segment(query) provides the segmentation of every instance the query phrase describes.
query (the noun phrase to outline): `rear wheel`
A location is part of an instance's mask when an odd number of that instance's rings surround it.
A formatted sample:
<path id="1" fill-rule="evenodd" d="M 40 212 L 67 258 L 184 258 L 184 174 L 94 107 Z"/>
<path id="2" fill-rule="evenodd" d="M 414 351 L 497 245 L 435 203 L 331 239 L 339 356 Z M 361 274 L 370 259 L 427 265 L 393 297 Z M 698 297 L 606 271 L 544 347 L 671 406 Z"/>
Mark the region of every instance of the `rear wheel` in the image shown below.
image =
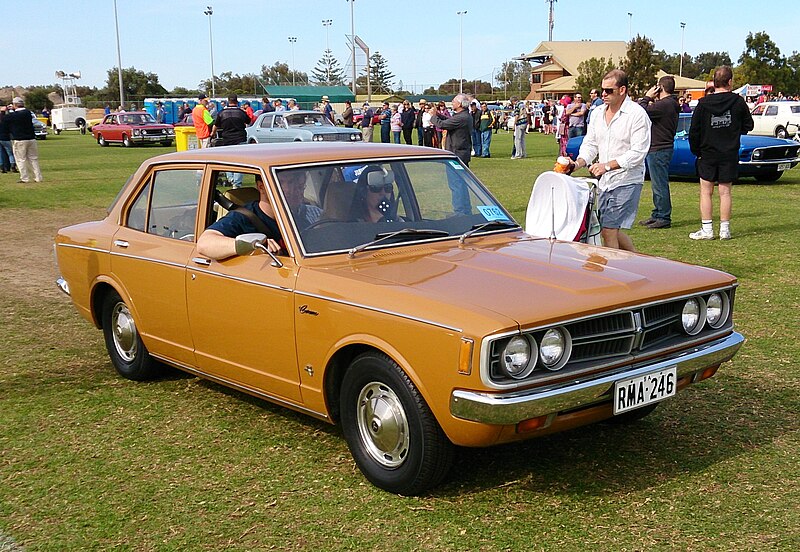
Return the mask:
<path id="1" fill-rule="evenodd" d="M 128 147 L 133 147 L 134 143 L 131 140 L 127 135 L 123 134 L 122 139 L 123 146 Z"/>
<path id="2" fill-rule="evenodd" d="M 116 292 L 110 292 L 104 301 L 102 311 L 102 324 L 105 342 L 108 353 L 114 367 L 120 375 L 130 380 L 141 381 L 151 379 L 157 375 L 158 367 L 157 361 L 151 357 L 139 334 L 134 320 L 126 304 Z"/>
<path id="3" fill-rule="evenodd" d="M 60 129 L 54 125 L 53 126 L 53 130 L 56 135 L 59 135 L 61 131 L 61 129 Z"/>
<path id="4" fill-rule="evenodd" d="M 353 361 L 344 377 L 341 390 L 341 418 L 344 435 L 356 464 L 368 480 L 378 487 L 390 492 L 406 495 L 416 495 L 438 484 L 446 475 L 453 461 L 454 447 L 445 435 L 414 384 L 396 363 L 382 353 L 368 352 L 359 356 Z"/>
<path id="5" fill-rule="evenodd" d="M 775 136 L 778 138 L 784 139 L 788 138 L 788 133 L 787 131 L 784 127 L 780 126 L 776 128 L 775 132 Z"/>

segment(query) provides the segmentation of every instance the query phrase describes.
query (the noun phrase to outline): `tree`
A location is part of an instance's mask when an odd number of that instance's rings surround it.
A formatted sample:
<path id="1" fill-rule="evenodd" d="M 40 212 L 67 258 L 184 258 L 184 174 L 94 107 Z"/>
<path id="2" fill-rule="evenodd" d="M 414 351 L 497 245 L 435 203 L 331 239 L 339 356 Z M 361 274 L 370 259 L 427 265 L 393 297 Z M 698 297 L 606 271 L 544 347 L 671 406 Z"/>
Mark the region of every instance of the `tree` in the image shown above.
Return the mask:
<path id="1" fill-rule="evenodd" d="M 509 93 L 521 95 L 527 95 L 530 90 L 531 64 L 526 61 L 516 62 L 518 61 L 509 61 L 502 64 L 500 71 L 497 75 L 496 79 L 503 89 Z"/>
<path id="2" fill-rule="evenodd" d="M 171 96 L 176 97 L 197 97 L 200 91 L 197 89 L 188 89 L 184 87 L 180 86 L 176 86 L 170 93 Z"/>
<path id="3" fill-rule="evenodd" d="M 715 69 L 720 66 L 732 66 L 730 55 L 726 52 L 705 52 L 697 55 L 694 60 L 695 70 L 693 73 L 687 75 L 700 80 L 707 80 L 712 76 Z"/>
<path id="4" fill-rule="evenodd" d="M 45 107 L 52 110 L 53 102 L 47 97 L 50 92 L 54 91 L 54 87 L 40 86 L 28 87 L 25 96 L 26 107 L 35 111 L 40 111 Z"/>
<path id="5" fill-rule="evenodd" d="M 147 97 L 152 97 L 167 96 L 167 90 L 158 83 L 159 79 L 157 75 L 153 73 L 148 73 L 131 67 L 122 69 L 122 77 L 124 89 L 124 95 L 126 99 L 132 99 L 141 100 Z M 115 66 L 107 71 L 107 82 L 106 86 L 98 95 L 103 99 L 111 101 L 118 101 L 120 96 L 119 89 L 118 71 Z"/>
<path id="6" fill-rule="evenodd" d="M 309 79 L 305 72 L 294 71 L 290 70 L 288 64 L 277 61 L 270 67 L 262 65 L 260 78 L 268 85 L 270 84 L 282 86 L 291 85 L 293 81 L 297 84 L 307 84 Z"/>
<path id="7" fill-rule="evenodd" d="M 388 94 L 392 92 L 392 81 L 395 75 L 388 70 L 388 62 L 377 50 L 370 58 L 370 80 L 373 93 L 377 93 Z"/>
<path id="8" fill-rule="evenodd" d="M 214 90 L 217 96 L 226 96 L 230 94 L 243 95 L 258 95 L 261 89 L 258 82 L 258 78 L 255 74 L 249 73 L 240 76 L 229 71 L 221 74 L 216 77 Z M 200 82 L 200 88 L 204 90 L 208 93 L 212 90 L 211 81 L 208 79 Z"/>
<path id="9" fill-rule="evenodd" d="M 786 59 L 782 56 L 778 47 L 769 37 L 766 32 L 759 32 L 755 34 L 749 32 L 745 42 L 745 49 L 739 59 L 738 77 L 744 80 L 741 84 L 749 83 L 754 84 L 772 84 L 775 90 L 783 90 L 786 83 L 791 80 L 791 69 L 786 66 Z"/>
<path id="10" fill-rule="evenodd" d="M 787 66 L 790 70 L 790 77 L 788 80 L 784 91 L 788 94 L 796 94 L 800 93 L 800 53 L 793 51 L 792 55 L 787 58 L 786 63 Z"/>
<path id="11" fill-rule="evenodd" d="M 311 72 L 312 81 L 317 85 L 328 86 L 335 86 L 344 85 L 344 70 L 340 67 L 338 62 L 330 49 L 326 49 L 321 59 L 317 62 L 317 66 Z"/>
<path id="12" fill-rule="evenodd" d="M 641 36 L 637 34 L 636 38 L 632 39 L 628 45 L 627 56 L 623 63 L 622 69 L 626 72 L 629 84 L 629 94 L 633 97 L 639 97 L 651 87 L 655 84 L 656 80 L 655 76 L 657 71 L 654 43 L 646 37 Z"/>
<path id="13" fill-rule="evenodd" d="M 593 57 L 578 64 L 578 74 L 576 77 L 576 86 L 577 90 L 583 92 L 588 98 L 588 91 L 593 88 L 599 88 L 602 80 L 606 74 L 617 66 L 610 57 L 607 61 L 604 57 L 598 58 Z"/>

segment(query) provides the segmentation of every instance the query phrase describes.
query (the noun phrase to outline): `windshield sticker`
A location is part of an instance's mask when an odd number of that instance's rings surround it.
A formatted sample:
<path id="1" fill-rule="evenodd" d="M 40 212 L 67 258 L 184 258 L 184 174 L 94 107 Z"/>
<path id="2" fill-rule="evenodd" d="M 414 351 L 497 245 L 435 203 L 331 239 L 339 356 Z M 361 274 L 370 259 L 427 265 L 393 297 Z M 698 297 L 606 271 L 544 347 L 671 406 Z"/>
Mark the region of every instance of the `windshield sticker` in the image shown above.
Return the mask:
<path id="1" fill-rule="evenodd" d="M 504 220 L 506 221 L 510 219 L 508 217 L 498 206 L 477 206 L 477 208 L 487 221 Z"/>
<path id="2" fill-rule="evenodd" d="M 454 169 L 459 170 L 464 170 L 464 168 L 458 161 L 450 160 L 449 163 Z"/>

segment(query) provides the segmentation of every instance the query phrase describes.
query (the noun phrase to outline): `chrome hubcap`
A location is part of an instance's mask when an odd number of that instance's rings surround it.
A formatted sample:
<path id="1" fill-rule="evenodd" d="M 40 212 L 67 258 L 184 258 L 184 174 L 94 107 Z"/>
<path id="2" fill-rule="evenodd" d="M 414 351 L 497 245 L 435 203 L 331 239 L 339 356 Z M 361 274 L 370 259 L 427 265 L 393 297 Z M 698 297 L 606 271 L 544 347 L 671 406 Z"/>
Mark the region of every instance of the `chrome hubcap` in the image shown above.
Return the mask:
<path id="1" fill-rule="evenodd" d="M 400 466 L 406 459 L 409 447 L 409 429 L 404 409 L 398 396 L 388 387 L 378 382 L 373 382 L 365 385 L 358 397 L 357 423 L 361 441 L 365 444 L 367 451 L 373 459 L 386 468 L 395 468 Z"/>
<path id="2" fill-rule="evenodd" d="M 119 303 L 113 308 L 111 319 L 113 339 L 116 351 L 125 362 L 131 362 L 136 358 L 137 350 L 137 330 L 133 319 L 127 307 L 124 303 Z"/>

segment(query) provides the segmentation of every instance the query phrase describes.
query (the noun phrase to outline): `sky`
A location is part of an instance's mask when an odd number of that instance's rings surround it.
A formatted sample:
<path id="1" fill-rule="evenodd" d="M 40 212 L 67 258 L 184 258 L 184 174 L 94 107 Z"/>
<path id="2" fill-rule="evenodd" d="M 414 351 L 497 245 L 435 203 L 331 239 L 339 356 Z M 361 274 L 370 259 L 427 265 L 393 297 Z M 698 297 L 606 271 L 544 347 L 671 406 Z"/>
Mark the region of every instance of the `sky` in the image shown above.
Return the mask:
<path id="1" fill-rule="evenodd" d="M 394 86 L 421 93 L 423 89 L 463 75 L 464 79 L 490 81 L 503 63 L 531 50 L 548 38 L 548 3 L 544 0 L 505 0 L 501 2 L 466 0 L 439 2 L 412 0 L 390 3 L 385 0 L 282 0 L 116 0 L 122 66 L 155 73 L 166 90 L 179 86 L 194 89 L 211 74 L 209 18 L 204 12 L 209 4 L 214 9 L 211 18 L 215 72 L 259 73 L 262 65 L 272 66 L 277 60 L 310 74 L 328 46 L 343 68 L 348 65 L 352 7 L 356 35 L 368 45 L 371 53 L 380 52 L 395 77 Z M 742 52 L 748 32 L 765 31 L 786 57 L 800 48 L 797 12 L 788 10 L 785 17 L 777 17 L 774 9 L 752 9 L 753 1 L 694 1 L 673 9 L 674 4 L 649 0 L 605 2 L 594 0 L 557 0 L 553 40 L 627 40 L 638 34 L 652 39 L 657 50 L 679 53 L 683 34 L 684 50 L 691 55 L 712 51 L 727 51 L 735 64 Z M 55 71 L 82 72 L 78 85 L 104 87 L 108 70 L 118 65 L 113 0 L 17 0 L 5 19 L 0 46 L 0 87 L 56 84 Z M 333 20 L 327 28 L 322 20 Z M 298 38 L 292 45 L 287 37 Z M 687 23 L 682 34 L 680 22 Z"/>

